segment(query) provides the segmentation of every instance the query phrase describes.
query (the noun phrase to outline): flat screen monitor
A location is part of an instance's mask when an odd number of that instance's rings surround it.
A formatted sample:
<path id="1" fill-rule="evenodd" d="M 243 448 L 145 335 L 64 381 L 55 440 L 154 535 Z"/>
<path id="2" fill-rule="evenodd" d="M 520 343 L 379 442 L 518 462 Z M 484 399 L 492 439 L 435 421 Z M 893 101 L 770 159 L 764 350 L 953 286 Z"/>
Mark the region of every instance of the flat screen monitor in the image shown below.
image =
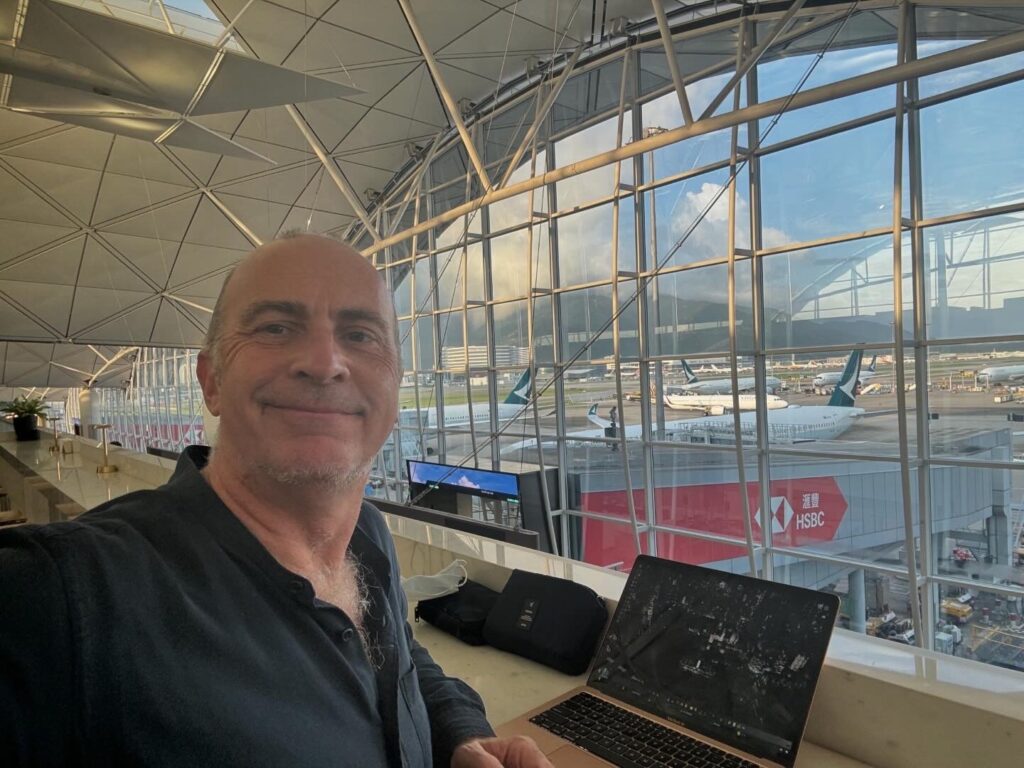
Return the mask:
<path id="1" fill-rule="evenodd" d="M 411 485 L 445 489 L 487 498 L 518 501 L 520 496 L 519 481 L 517 474 L 419 461 L 408 459 L 407 464 L 408 478 Z"/>

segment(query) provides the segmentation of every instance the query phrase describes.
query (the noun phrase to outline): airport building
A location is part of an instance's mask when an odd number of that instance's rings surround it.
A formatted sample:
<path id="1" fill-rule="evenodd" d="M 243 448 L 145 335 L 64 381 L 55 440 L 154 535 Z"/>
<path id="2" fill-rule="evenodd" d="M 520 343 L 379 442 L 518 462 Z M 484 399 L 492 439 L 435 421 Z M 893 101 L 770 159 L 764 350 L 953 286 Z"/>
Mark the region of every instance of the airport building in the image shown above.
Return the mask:
<path id="1" fill-rule="evenodd" d="M 206 409 L 194 369 L 219 291 L 234 265 L 252 249 L 292 229 L 340 238 L 373 262 L 394 297 L 404 374 L 398 423 L 372 468 L 367 496 L 384 504 L 442 509 L 497 529 L 534 531 L 532 546 L 586 565 L 626 574 L 644 553 L 839 595 L 841 628 L 971 662 L 1024 672 L 1024 93 L 1024 7 L 1008 0 L 736 0 L 553 2 L 384 0 L 377 4 L 226 0 L 29 0 L 1 5 L 22 8 L 3 34 L 61 67 L 0 64 L 0 400 L 34 395 L 50 405 L 56 431 L 165 456 L 215 441 L 216 421 Z M 409 469 L 418 462 L 518 478 L 518 490 L 490 496 L 415 484 Z M 156 31 L 213 49 L 216 60 L 167 44 L 160 83 L 144 82 L 144 61 L 131 62 L 130 30 Z M 82 50 L 61 50 L 56 29 L 109 16 Z"/>

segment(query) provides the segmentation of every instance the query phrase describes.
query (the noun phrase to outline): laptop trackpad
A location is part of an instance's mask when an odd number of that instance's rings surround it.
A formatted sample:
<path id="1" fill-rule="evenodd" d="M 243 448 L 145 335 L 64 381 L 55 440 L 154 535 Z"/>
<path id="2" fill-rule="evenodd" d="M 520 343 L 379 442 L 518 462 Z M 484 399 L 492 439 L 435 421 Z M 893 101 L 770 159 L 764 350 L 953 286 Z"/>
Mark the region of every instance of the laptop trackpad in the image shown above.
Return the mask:
<path id="1" fill-rule="evenodd" d="M 608 768 L 609 763 L 569 743 L 552 752 L 547 755 L 550 762 L 557 768 Z"/>

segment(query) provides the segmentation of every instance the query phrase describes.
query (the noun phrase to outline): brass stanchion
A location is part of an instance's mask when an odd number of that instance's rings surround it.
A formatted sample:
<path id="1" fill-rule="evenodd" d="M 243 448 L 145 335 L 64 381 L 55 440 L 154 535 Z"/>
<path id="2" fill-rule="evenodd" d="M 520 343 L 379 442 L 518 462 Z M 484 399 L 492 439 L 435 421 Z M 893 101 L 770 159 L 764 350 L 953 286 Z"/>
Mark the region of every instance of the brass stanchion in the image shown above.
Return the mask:
<path id="1" fill-rule="evenodd" d="M 106 431 L 113 425 L 107 424 L 93 425 L 102 432 L 103 448 L 103 465 L 97 467 L 96 472 L 100 474 L 110 474 L 118 471 L 118 467 L 109 463 L 109 455 Z"/>

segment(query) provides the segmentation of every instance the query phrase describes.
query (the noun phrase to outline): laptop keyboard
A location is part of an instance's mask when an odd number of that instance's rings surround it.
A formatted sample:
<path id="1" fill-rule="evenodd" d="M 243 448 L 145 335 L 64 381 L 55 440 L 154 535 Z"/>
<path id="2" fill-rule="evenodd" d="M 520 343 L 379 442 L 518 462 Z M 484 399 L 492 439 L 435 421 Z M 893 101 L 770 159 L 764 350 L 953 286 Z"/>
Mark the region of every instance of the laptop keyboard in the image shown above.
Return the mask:
<path id="1" fill-rule="evenodd" d="M 531 718 L 531 722 L 621 768 L 649 768 L 654 766 L 668 768 L 757 768 L 756 764 L 639 716 L 623 708 L 587 693 L 582 692 Z"/>

